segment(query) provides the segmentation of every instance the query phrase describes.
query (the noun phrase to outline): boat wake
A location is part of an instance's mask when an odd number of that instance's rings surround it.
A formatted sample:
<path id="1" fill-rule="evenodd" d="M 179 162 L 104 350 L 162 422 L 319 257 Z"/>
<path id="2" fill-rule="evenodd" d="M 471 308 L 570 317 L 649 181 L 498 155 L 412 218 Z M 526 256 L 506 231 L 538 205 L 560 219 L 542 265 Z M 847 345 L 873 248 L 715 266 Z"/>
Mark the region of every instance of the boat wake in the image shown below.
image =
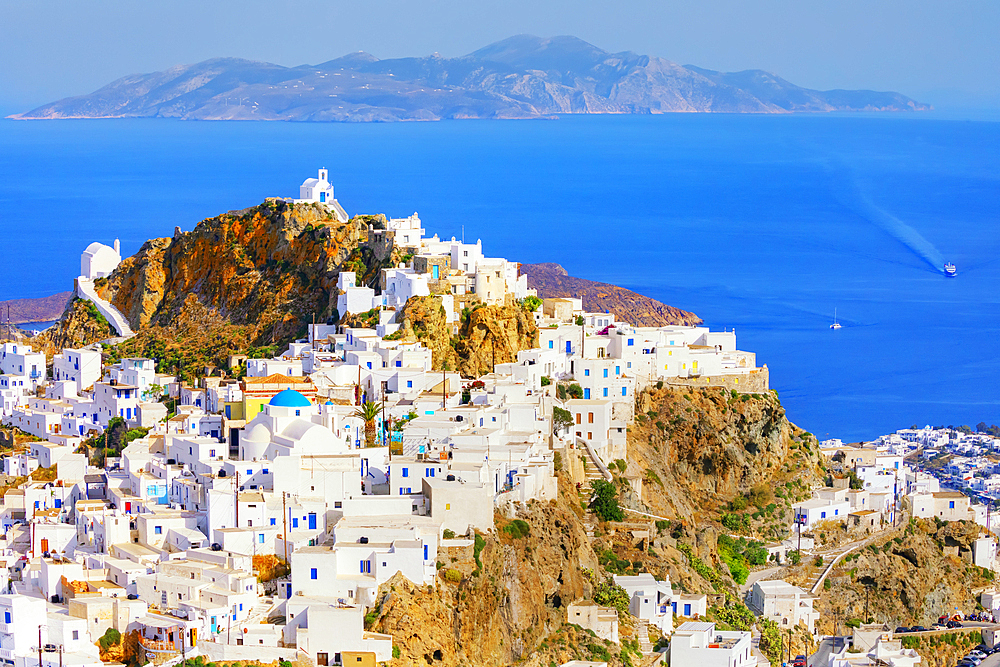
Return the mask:
<path id="1" fill-rule="evenodd" d="M 845 204 L 854 209 L 866 219 L 873 223 L 891 236 L 895 238 L 915 255 L 924 261 L 937 273 L 944 273 L 945 260 L 940 251 L 917 230 L 905 222 L 876 205 L 864 192 L 856 179 L 851 179 L 845 193 Z"/>

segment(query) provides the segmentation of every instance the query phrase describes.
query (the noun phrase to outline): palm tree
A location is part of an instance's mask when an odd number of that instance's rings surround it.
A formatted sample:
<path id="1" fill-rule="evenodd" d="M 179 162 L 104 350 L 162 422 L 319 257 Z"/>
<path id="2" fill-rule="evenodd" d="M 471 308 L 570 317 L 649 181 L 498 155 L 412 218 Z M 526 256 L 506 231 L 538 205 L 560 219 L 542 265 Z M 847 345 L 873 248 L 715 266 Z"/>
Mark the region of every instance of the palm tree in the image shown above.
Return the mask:
<path id="1" fill-rule="evenodd" d="M 366 447 L 374 447 L 376 438 L 377 430 L 375 421 L 382 411 L 382 405 L 373 401 L 367 401 L 355 409 L 353 416 L 363 420 L 365 424 L 365 431 Z"/>

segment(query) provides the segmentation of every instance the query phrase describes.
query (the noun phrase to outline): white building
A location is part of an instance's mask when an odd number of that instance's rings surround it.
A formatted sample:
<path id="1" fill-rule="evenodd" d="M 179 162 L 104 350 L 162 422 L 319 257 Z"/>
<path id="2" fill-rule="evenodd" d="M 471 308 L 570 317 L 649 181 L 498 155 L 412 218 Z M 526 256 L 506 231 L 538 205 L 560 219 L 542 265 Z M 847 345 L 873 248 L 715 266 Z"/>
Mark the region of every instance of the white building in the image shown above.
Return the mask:
<path id="1" fill-rule="evenodd" d="M 111 275 L 121 262 L 120 241 L 116 238 L 112 247 L 96 242 L 89 245 L 81 256 L 81 276 L 90 280 L 94 280 Z"/>
<path id="2" fill-rule="evenodd" d="M 53 381 L 69 381 L 74 383 L 78 393 L 93 386 L 102 376 L 101 351 L 90 349 L 77 349 L 67 348 L 53 357 Z"/>
<path id="3" fill-rule="evenodd" d="M 749 606 L 754 612 L 763 617 L 776 622 L 780 629 L 784 630 L 801 624 L 811 632 L 815 632 L 815 625 L 819 617 L 819 612 L 813 608 L 815 597 L 805 591 L 782 580 L 757 581 L 750 591 Z"/>
<path id="4" fill-rule="evenodd" d="M 752 652 L 750 632 L 736 631 L 728 632 L 716 631 L 714 623 L 698 622 L 685 622 L 679 626 L 671 638 L 670 653 L 670 667 L 757 667 L 758 659 Z"/>
<path id="5" fill-rule="evenodd" d="M 319 169 L 317 178 L 306 178 L 300 187 L 299 199 L 295 199 L 294 203 L 317 203 L 325 205 L 339 222 L 344 223 L 348 222 L 349 217 L 341 205 L 334 197 L 334 189 L 328 180 L 328 169 Z"/>

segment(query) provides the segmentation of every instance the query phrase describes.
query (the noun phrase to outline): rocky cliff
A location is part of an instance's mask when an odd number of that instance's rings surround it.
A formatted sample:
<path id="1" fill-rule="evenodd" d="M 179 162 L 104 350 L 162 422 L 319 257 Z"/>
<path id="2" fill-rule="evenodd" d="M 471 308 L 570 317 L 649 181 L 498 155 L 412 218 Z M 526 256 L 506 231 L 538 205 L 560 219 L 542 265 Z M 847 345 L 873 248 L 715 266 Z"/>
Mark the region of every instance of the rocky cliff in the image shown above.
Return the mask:
<path id="1" fill-rule="evenodd" d="M 697 517 L 704 520 L 718 514 L 721 507 L 761 486 L 776 488 L 791 480 L 797 480 L 796 488 L 819 481 L 821 473 L 819 452 L 815 440 L 790 423 L 775 393 L 741 394 L 723 389 L 663 385 L 643 391 L 636 399 L 636 423 L 631 426 L 628 435 L 629 460 L 645 473 L 646 480 L 642 501 L 657 514 L 689 519 Z"/>
<path id="2" fill-rule="evenodd" d="M 33 339 L 33 345 L 51 355 L 59 352 L 63 349 L 84 347 L 117 335 L 114 329 L 89 301 L 74 299 L 69 303 L 57 324 Z"/>
<path id="3" fill-rule="evenodd" d="M 929 628 L 941 615 L 954 613 L 955 608 L 967 613 L 977 608 L 977 592 L 993 584 L 992 573 L 972 565 L 972 544 L 984 529 L 971 522 L 942 522 L 921 519 L 910 521 L 898 530 L 847 556 L 829 575 L 830 587 L 823 590 L 819 606 L 824 618 L 822 632 L 833 632 L 833 623 L 864 617 L 867 602 L 868 615 L 877 622 L 889 622 L 892 626 L 921 624 Z"/>
<path id="4" fill-rule="evenodd" d="M 566 624 L 566 605 L 590 597 L 594 590 L 583 569 L 600 570 L 599 562 L 590 545 L 576 493 L 564 482 L 558 499 L 547 503 L 533 502 L 519 512 L 518 518 L 527 528 L 527 536 L 504 529 L 511 522 L 498 514 L 497 532 L 478 537 L 480 547 L 470 547 L 462 553 L 440 556 L 439 582 L 436 589 L 417 587 L 398 576 L 384 587 L 369 628 L 393 635 L 394 647 L 399 647 L 399 657 L 393 661 L 403 667 L 433 665 L 499 667 L 514 664 L 541 667 L 574 659 L 606 659 L 616 666 L 622 665 L 622 648 L 609 644 Z M 621 632 L 627 639 L 631 632 L 626 620 Z M 630 664 L 638 657 L 625 655 Z"/>
<path id="5" fill-rule="evenodd" d="M 350 259 L 352 269 L 364 263 L 361 273 L 377 268 L 361 249 L 367 240 L 369 225 L 377 221 L 359 217 L 341 225 L 321 205 L 293 204 L 271 198 L 261 205 L 203 220 L 190 232 L 178 232 L 171 238 L 154 239 L 144 244 L 136 255 L 125 259 L 109 279 L 96 285 L 101 296 L 113 303 L 127 318 L 136 332 L 152 325 L 167 326 L 174 322 L 192 297 L 231 324 L 250 326 L 255 344 L 267 344 L 288 339 L 302 332 L 313 315 L 324 318 L 332 314 L 336 305 L 338 273 Z"/>
<path id="6" fill-rule="evenodd" d="M 694 325 L 703 322 L 693 313 L 679 309 L 615 285 L 573 277 L 560 265 L 553 263 L 521 264 L 521 273 L 527 276 L 529 287 L 536 289 L 541 298 L 573 297 L 582 299 L 584 309 L 589 312 L 612 312 L 618 319 L 640 326 Z"/>
<path id="7" fill-rule="evenodd" d="M 513 302 L 506 305 L 480 305 L 462 312 L 457 334 L 453 334 L 440 297 L 412 297 L 397 315 L 397 321 L 402 325 L 399 335 L 400 340 L 421 342 L 432 350 L 433 368 L 459 371 L 463 377 L 476 377 L 492 371 L 494 364 L 508 363 L 516 360 L 517 352 L 537 346 L 537 330 L 532 315 Z"/>

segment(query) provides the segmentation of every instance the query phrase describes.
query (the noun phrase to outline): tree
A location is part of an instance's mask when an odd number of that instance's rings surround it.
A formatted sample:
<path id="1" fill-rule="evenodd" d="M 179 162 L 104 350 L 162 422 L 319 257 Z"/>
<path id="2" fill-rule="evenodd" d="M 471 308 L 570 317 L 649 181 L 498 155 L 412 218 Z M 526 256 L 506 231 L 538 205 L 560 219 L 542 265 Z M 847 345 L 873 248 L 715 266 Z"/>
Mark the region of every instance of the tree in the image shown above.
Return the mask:
<path id="1" fill-rule="evenodd" d="M 527 311 L 534 312 L 543 304 L 542 299 L 534 295 L 526 297 L 520 301 L 521 307 Z"/>
<path id="2" fill-rule="evenodd" d="M 382 411 L 382 405 L 374 401 L 367 401 L 353 411 L 353 416 L 358 418 L 364 421 L 366 447 L 374 447 L 377 433 L 376 420 Z"/>
<path id="3" fill-rule="evenodd" d="M 585 321 L 582 315 L 578 315 L 575 320 L 576 327 L 577 326 L 584 326 L 585 322 Z"/>
<path id="4" fill-rule="evenodd" d="M 143 393 L 143 398 L 148 402 L 159 402 L 162 398 L 165 391 L 164 386 L 157 384 L 151 384 Z"/>
<path id="5" fill-rule="evenodd" d="M 569 396 L 574 399 L 579 399 L 583 398 L 584 392 L 581 386 L 576 383 L 572 383 L 574 384 L 569 385 L 566 391 Z"/>
<path id="6" fill-rule="evenodd" d="M 591 482 L 591 487 L 593 495 L 589 507 L 594 513 L 604 521 L 615 521 L 619 522 L 624 520 L 624 514 L 618 502 L 616 487 L 611 483 L 604 480 L 595 480 Z"/>
<path id="7" fill-rule="evenodd" d="M 572 415 L 569 411 L 554 405 L 553 410 L 553 433 L 557 433 L 560 429 L 568 429 L 573 423 L 573 419 Z"/>

